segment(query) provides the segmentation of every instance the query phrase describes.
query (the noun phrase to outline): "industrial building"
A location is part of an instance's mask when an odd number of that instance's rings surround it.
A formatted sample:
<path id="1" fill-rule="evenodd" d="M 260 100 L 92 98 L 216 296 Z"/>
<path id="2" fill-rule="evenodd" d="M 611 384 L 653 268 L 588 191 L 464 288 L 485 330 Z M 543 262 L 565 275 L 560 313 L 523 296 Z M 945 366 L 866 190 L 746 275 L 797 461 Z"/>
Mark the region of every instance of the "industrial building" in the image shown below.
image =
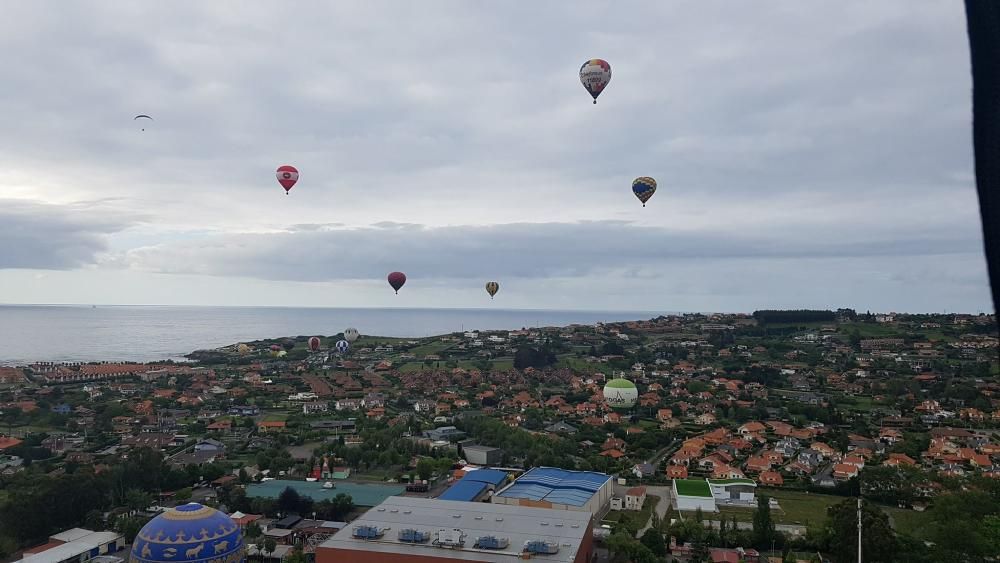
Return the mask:
<path id="1" fill-rule="evenodd" d="M 676 504 L 676 508 L 681 511 L 689 511 L 694 512 L 700 508 L 703 512 L 717 512 L 715 498 L 709 485 L 707 480 L 703 479 L 674 479 L 672 484 L 673 494 Z"/>
<path id="2" fill-rule="evenodd" d="M 756 483 L 750 479 L 674 479 L 673 484 L 673 493 L 679 510 L 686 511 L 694 511 L 701 507 L 703 512 L 718 512 L 717 506 L 736 506 L 751 507 L 756 506 Z"/>
<path id="3" fill-rule="evenodd" d="M 74 528 L 49 537 L 48 543 L 25 550 L 21 560 L 16 563 L 76 563 L 89 560 L 99 556 L 115 554 L 125 546 L 125 539 L 118 533 L 105 531 L 97 532 L 80 528 Z"/>
<path id="4" fill-rule="evenodd" d="M 316 563 L 339 563 L 345 561 L 356 563 L 444 563 L 458 561 L 493 562 L 507 562 L 530 557 L 542 562 L 565 563 L 585 563 L 591 560 L 593 548 L 593 516 L 585 512 L 449 501 L 408 497 L 392 497 L 374 508 L 316 548 Z"/>
<path id="5" fill-rule="evenodd" d="M 711 489 L 713 497 L 718 505 L 741 506 L 756 506 L 756 483 L 750 479 L 727 479 L 721 480 L 709 479 L 708 483 Z"/>
<path id="6" fill-rule="evenodd" d="M 572 471 L 555 468 L 540 467 L 531 469 L 513 483 L 494 494 L 491 500 L 494 504 L 513 505 L 573 511 L 585 511 L 595 516 L 614 496 L 612 478 L 607 474 L 583 471 Z"/>
<path id="7" fill-rule="evenodd" d="M 475 470 L 468 470 L 466 474 L 440 495 L 437 499 L 446 500 L 472 502 L 484 500 L 506 482 L 507 474 L 503 471 L 492 469 L 479 469 Z"/>
<path id="8" fill-rule="evenodd" d="M 478 445 L 468 445 L 462 447 L 462 451 L 465 458 L 470 464 L 483 465 L 496 465 L 501 463 L 503 453 L 500 448 Z"/>

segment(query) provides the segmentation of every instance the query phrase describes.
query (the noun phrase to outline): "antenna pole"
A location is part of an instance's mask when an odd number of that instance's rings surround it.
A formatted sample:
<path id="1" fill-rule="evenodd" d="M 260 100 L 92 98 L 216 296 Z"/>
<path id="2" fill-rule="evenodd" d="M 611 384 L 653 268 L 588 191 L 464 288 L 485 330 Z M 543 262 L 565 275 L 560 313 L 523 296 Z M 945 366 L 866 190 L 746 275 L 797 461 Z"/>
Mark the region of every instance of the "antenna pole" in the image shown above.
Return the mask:
<path id="1" fill-rule="evenodd" d="M 858 555 L 858 563 L 862 563 L 862 501 L 859 495 L 857 503 L 857 519 L 858 537 L 857 541 Z"/>

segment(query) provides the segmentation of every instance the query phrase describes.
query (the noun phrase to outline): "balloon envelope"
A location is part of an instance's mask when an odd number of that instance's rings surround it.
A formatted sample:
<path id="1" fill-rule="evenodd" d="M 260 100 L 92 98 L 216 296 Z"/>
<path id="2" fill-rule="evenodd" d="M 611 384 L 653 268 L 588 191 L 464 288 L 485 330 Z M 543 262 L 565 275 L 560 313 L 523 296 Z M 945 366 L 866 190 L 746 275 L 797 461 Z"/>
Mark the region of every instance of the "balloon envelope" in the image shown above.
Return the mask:
<path id="1" fill-rule="evenodd" d="M 352 343 L 356 341 L 359 337 L 359 333 L 357 329 L 353 328 L 349 328 L 344 330 L 344 337 L 348 342 Z"/>
<path id="2" fill-rule="evenodd" d="M 334 345 L 338 353 L 343 354 L 349 349 L 350 345 L 348 341 L 344 340 L 340 340 Z"/>
<path id="3" fill-rule="evenodd" d="M 593 59 L 586 62 L 581 66 L 579 74 L 581 82 L 594 99 L 594 103 L 597 104 L 597 98 L 607 86 L 611 78 L 611 68 L 607 61 L 600 59 Z"/>
<path id="4" fill-rule="evenodd" d="M 319 338 L 314 336 L 309 338 L 308 343 L 309 349 L 314 352 L 319 350 L 321 342 Z"/>
<path id="5" fill-rule="evenodd" d="M 295 185 L 299 177 L 299 172 L 295 167 L 288 165 L 283 165 L 278 168 L 276 172 L 276 177 L 280 185 L 285 189 L 286 193 Z"/>
<path id="6" fill-rule="evenodd" d="M 607 382 L 603 390 L 604 399 L 607 404 L 613 408 L 622 409 L 627 409 L 633 407 L 638 396 L 638 391 L 634 383 L 623 378 L 616 378 Z"/>
<path id="7" fill-rule="evenodd" d="M 396 294 L 400 288 L 404 285 L 406 281 L 406 277 L 404 273 L 400 272 L 393 272 L 388 275 L 387 279 L 390 286 L 395 290 Z"/>
<path id="8" fill-rule="evenodd" d="M 492 299 L 499 290 L 499 285 L 496 281 L 491 281 L 486 284 L 486 290 Z"/>
<path id="9" fill-rule="evenodd" d="M 644 207 L 647 201 L 652 197 L 656 190 L 657 186 L 656 180 L 650 177 L 639 177 L 634 180 L 632 186 L 633 194 L 642 202 Z"/>

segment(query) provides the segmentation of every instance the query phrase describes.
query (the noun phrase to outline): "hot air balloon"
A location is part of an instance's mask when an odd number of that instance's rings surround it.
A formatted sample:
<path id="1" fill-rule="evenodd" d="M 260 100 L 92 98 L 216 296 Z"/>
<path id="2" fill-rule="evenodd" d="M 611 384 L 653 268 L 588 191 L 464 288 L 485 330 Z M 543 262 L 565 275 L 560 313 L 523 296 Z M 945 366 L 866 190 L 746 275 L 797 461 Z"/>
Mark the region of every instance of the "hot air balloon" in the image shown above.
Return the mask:
<path id="1" fill-rule="evenodd" d="M 388 275 L 387 279 L 390 285 L 395 291 L 398 295 L 398 290 L 405 284 L 406 280 L 406 275 L 401 272 L 393 272 Z"/>
<path id="2" fill-rule="evenodd" d="M 359 337 L 359 331 L 355 328 L 346 328 L 343 333 L 346 340 L 350 343 L 355 342 Z"/>
<path id="3" fill-rule="evenodd" d="M 650 177 L 640 177 L 633 180 L 632 189 L 636 197 L 643 203 L 643 207 L 645 207 L 646 202 L 652 197 L 656 190 L 657 186 L 656 180 Z"/>
<path id="4" fill-rule="evenodd" d="M 250 352 L 250 347 L 244 343 L 240 343 L 237 347 L 237 352 L 241 354 L 245 354 L 249 352 Z"/>
<path id="5" fill-rule="evenodd" d="M 499 290 L 499 285 L 496 281 L 491 281 L 486 284 L 486 290 L 491 297 L 491 300 Z"/>
<path id="6" fill-rule="evenodd" d="M 593 59 L 587 61 L 581 66 L 579 74 L 581 82 L 594 99 L 593 103 L 597 104 L 597 98 L 607 86 L 611 78 L 611 69 L 609 63 L 601 59 Z"/>
<path id="7" fill-rule="evenodd" d="M 296 183 L 299 177 L 299 172 L 295 167 L 288 165 L 283 165 L 278 168 L 276 172 L 276 176 L 279 183 L 285 190 L 287 195 L 290 190 Z"/>
<path id="8" fill-rule="evenodd" d="M 309 349 L 314 352 L 319 350 L 321 342 L 319 337 L 309 337 L 308 343 Z"/>
<path id="9" fill-rule="evenodd" d="M 604 399 L 607 404 L 613 408 L 620 409 L 627 409 L 633 407 L 638 396 L 638 391 L 634 383 L 624 378 L 615 378 L 607 382 L 603 390 Z"/>
<path id="10" fill-rule="evenodd" d="M 144 114 L 140 114 L 140 115 L 135 116 L 133 120 L 146 119 L 150 120 L 151 121 L 154 119 L 149 116 Z M 143 126 L 142 131 L 144 131 L 145 130 Z"/>
<path id="11" fill-rule="evenodd" d="M 335 347 L 337 353 L 342 354 L 346 353 L 350 347 L 350 343 L 346 340 L 340 340 L 336 342 Z"/>

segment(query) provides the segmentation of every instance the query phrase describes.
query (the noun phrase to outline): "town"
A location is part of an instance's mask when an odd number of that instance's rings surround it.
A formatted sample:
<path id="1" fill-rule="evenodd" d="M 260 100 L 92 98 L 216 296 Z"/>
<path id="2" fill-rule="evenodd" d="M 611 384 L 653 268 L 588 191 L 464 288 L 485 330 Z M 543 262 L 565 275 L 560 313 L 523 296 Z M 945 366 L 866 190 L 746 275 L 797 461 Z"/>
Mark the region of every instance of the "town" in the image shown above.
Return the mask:
<path id="1" fill-rule="evenodd" d="M 456 333 L 415 340 L 362 335 L 348 349 L 334 345 L 344 335 L 284 337 L 193 352 L 188 363 L 44 363 L 0 368 L 0 558 L 27 563 L 60 563 L 98 557 L 101 563 L 122 561 L 144 525 L 169 508 L 193 502 L 219 509 L 240 526 L 250 560 L 283 563 L 355 561 L 506 561 L 514 554 L 546 561 L 856 561 L 859 517 L 865 561 L 977 561 L 1000 554 L 1000 390 L 997 323 L 994 315 L 874 313 L 840 309 L 670 315 L 632 322 Z"/>

